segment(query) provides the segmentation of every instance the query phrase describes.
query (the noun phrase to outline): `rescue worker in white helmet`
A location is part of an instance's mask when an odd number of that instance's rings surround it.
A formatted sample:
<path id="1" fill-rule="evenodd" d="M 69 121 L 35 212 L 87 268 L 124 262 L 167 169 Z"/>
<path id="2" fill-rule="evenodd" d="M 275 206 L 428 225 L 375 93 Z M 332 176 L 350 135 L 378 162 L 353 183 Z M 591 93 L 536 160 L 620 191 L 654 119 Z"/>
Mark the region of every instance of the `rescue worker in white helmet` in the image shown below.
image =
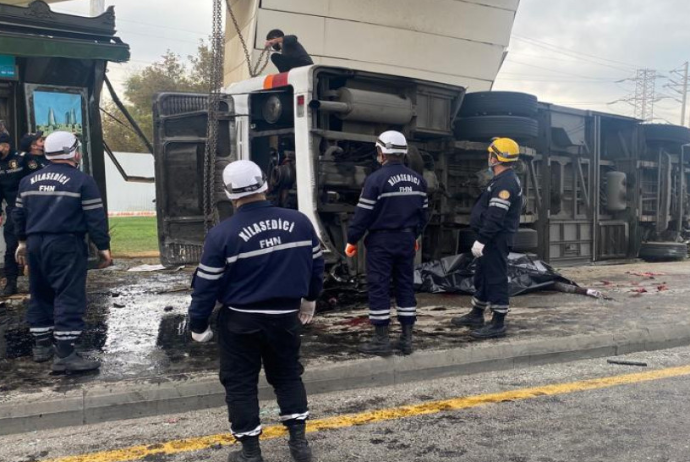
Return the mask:
<path id="1" fill-rule="evenodd" d="M 259 373 L 263 362 L 267 380 L 274 388 L 280 410 L 280 419 L 290 432 L 289 448 L 294 461 L 311 462 L 311 450 L 305 436 L 305 422 L 309 415 L 306 393 L 301 377 L 304 370 L 299 360 L 301 324 L 309 324 L 314 316 L 316 300 L 323 289 L 324 259 L 316 231 L 307 217 L 298 211 L 276 207 L 266 200 L 267 182 L 262 170 L 252 161 L 240 160 L 227 165 L 223 173 L 226 192 L 234 207 L 235 214 L 210 230 L 206 238 L 202 258 L 194 276 L 192 301 L 189 308 L 190 328 L 194 341 L 207 342 L 213 335 L 208 321 L 217 302 L 222 305 L 217 322 L 220 356 L 220 379 L 225 389 L 232 435 L 243 444 L 241 451 L 230 454 L 229 461 L 263 462 L 259 442 L 262 429 L 259 415 L 258 394 Z"/>
<path id="2" fill-rule="evenodd" d="M 112 263 L 109 247 L 110 241 L 107 219 L 99 190 L 94 179 L 77 168 L 81 158 L 80 143 L 74 134 L 56 130 L 45 139 L 45 155 L 51 163 L 23 178 L 20 184 L 13 215 L 19 246 L 16 252 L 17 262 L 30 266 L 29 286 L 31 295 L 27 312 L 27 320 L 36 343 L 32 353 L 36 362 L 48 361 L 56 353 L 52 366 L 53 372 L 82 372 L 99 369 L 99 362 L 83 358 L 73 346 L 84 330 L 84 316 L 86 308 L 86 283 L 88 252 L 85 237 L 86 233 L 97 247 L 102 261 L 99 267 L 104 268 Z M 55 349 L 51 338 L 55 338 Z"/>
<path id="3" fill-rule="evenodd" d="M 348 230 L 346 256 L 353 257 L 357 252 L 357 243 L 367 234 L 365 241 L 367 251 L 366 260 L 369 303 L 369 318 L 375 329 L 375 337 L 360 346 L 359 351 L 366 354 L 387 356 L 393 353 L 389 338 L 390 312 L 391 307 L 390 290 L 391 278 L 395 281 L 396 312 L 403 332 L 395 348 L 405 355 L 413 353 L 412 335 L 413 327 L 416 320 L 416 301 L 414 293 L 414 260 L 418 245 L 417 240 L 421 235 L 428 221 L 428 209 L 427 184 L 423 177 L 405 166 L 403 161 L 408 149 L 407 142 L 403 134 L 396 131 L 386 131 L 379 136 L 376 142 L 377 158 L 382 167 L 367 177 L 352 221 Z"/>
<path id="4" fill-rule="evenodd" d="M 489 147 L 488 163 L 493 177 L 487 188 L 478 199 L 471 213 L 471 227 L 477 236 L 471 251 L 476 260 L 476 270 L 474 280 L 475 291 L 472 301 L 473 307 L 470 313 L 452 319 L 452 324 L 458 327 L 468 327 L 473 329 L 469 334 L 475 338 L 497 338 L 507 335 L 504 320 L 509 310 L 509 290 L 507 270 L 507 258 L 518 230 L 522 205 L 522 193 L 520 181 L 512 166 L 519 160 L 519 146 L 514 140 L 507 138 L 495 138 Z M 488 308 L 494 313 L 491 322 L 485 326 L 484 311 Z"/>

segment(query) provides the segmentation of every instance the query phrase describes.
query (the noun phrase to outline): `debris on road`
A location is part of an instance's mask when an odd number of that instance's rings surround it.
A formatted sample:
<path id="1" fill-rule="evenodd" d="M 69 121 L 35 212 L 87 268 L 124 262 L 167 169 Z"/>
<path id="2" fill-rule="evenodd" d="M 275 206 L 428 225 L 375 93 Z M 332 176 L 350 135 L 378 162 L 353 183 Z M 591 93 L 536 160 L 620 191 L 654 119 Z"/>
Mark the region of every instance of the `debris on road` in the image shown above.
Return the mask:
<path id="1" fill-rule="evenodd" d="M 655 279 L 656 276 L 663 276 L 666 274 L 665 273 L 645 272 L 627 272 L 626 274 L 643 277 L 650 279 Z"/>
<path id="2" fill-rule="evenodd" d="M 630 361 L 624 360 L 619 360 L 609 359 L 608 358 L 607 363 L 617 365 L 624 365 L 633 366 L 646 367 L 649 365 L 645 362 Z"/>

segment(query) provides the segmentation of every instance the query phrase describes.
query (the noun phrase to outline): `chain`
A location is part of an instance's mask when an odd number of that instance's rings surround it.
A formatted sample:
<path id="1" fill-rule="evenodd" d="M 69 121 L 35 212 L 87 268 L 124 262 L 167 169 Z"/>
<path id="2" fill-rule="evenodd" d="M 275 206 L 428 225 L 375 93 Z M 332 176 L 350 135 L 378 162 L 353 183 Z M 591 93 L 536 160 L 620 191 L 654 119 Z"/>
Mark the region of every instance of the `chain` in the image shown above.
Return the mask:
<path id="1" fill-rule="evenodd" d="M 213 27 L 211 44 L 212 60 L 212 66 L 209 87 L 208 110 L 207 135 L 204 157 L 203 198 L 204 220 L 204 226 L 206 232 L 218 222 L 218 216 L 216 202 L 216 160 L 218 144 L 218 121 L 223 73 L 223 60 L 224 40 L 222 14 L 222 0 L 214 0 L 213 11 Z"/>
<path id="2" fill-rule="evenodd" d="M 261 53 L 258 60 L 253 67 L 249 51 L 249 49 L 243 36 L 235 15 L 230 4 L 230 0 L 225 0 L 228 11 L 235 28 L 243 49 L 250 76 L 255 77 L 261 74 L 266 68 L 268 64 L 270 55 L 268 47 L 264 48 Z"/>

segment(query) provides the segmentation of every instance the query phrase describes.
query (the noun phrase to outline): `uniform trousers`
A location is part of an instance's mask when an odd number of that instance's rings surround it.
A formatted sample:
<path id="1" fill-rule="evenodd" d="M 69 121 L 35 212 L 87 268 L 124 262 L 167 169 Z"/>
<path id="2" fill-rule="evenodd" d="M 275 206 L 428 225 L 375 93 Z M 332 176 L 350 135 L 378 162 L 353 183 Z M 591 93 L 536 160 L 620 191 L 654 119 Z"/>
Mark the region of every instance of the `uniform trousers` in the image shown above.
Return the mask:
<path id="1" fill-rule="evenodd" d="M 509 254 L 512 237 L 506 234 L 498 234 L 483 248 L 483 256 L 477 259 L 477 265 L 474 278 L 475 293 L 472 302 L 474 307 L 483 310 L 489 307 L 493 312 L 505 314 L 509 311 L 509 289 L 507 269 L 507 258 Z"/>
<path id="2" fill-rule="evenodd" d="M 27 243 L 28 263 L 30 268 L 29 283 L 31 295 L 26 316 L 32 334 L 39 339 L 47 337 L 54 328 L 55 339 L 59 341 L 74 341 L 80 336 L 84 328 L 84 315 L 86 307 L 87 248 L 83 235 L 73 234 L 33 234 L 28 236 Z"/>
<path id="3" fill-rule="evenodd" d="M 390 324 L 391 293 L 391 280 L 395 285 L 396 310 L 399 322 L 403 325 L 410 325 L 416 322 L 416 301 L 414 289 L 415 234 L 411 232 L 401 231 L 399 232 L 371 232 L 365 239 L 369 306 L 370 310 L 369 315 L 370 322 L 374 325 L 384 326 Z"/>
<path id="4" fill-rule="evenodd" d="M 259 373 L 263 364 L 268 383 L 274 388 L 280 410 L 280 420 L 287 426 L 306 421 L 309 415 L 306 392 L 301 377 L 304 369 L 299 360 L 301 342 L 300 338 L 301 326 L 297 313 L 277 315 L 245 313 L 233 311 L 224 307 L 220 313 L 218 321 L 220 359 L 220 380 L 225 389 L 232 434 L 239 440 L 262 434 L 259 413 L 258 390 Z"/>

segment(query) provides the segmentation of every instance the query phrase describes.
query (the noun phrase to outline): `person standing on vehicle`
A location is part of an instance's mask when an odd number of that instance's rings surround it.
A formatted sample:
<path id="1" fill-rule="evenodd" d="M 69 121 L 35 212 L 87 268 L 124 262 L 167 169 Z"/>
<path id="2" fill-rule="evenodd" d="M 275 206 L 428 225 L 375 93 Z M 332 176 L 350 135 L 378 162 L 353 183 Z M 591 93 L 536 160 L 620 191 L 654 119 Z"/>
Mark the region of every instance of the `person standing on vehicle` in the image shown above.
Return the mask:
<path id="1" fill-rule="evenodd" d="M 3 200 L 6 203 L 3 232 L 6 247 L 4 261 L 4 270 L 6 283 L 0 295 L 4 297 L 8 297 L 17 293 L 17 281 L 19 274 L 19 267 L 14 256 L 18 243 L 15 233 L 12 212 L 14 208 L 20 181 L 26 173 L 24 163 L 19 155 L 12 150 L 9 134 L 0 133 L 0 204 Z"/>
<path id="2" fill-rule="evenodd" d="M 311 450 L 305 436 L 305 422 L 309 415 L 306 393 L 301 377 L 304 370 L 299 360 L 301 324 L 309 324 L 314 316 L 316 300 L 323 289 L 324 261 L 318 237 L 309 219 L 298 211 L 276 207 L 266 200 L 267 182 L 264 174 L 256 164 L 247 160 L 239 160 L 228 165 L 223 172 L 226 194 L 233 203 L 235 214 L 212 229 L 206 237 L 202 259 L 194 275 L 192 300 L 189 310 L 191 336 L 198 342 L 208 342 L 213 335 L 208 321 L 217 302 L 223 305 L 218 317 L 220 360 L 220 379 L 225 389 L 232 435 L 242 443 L 242 450 L 231 454 L 228 461 L 263 462 L 258 438 L 262 432 L 258 401 L 258 377 L 263 362 L 267 380 L 274 388 L 280 410 L 280 419 L 290 433 L 289 446 L 293 459 L 299 462 L 311 462 Z"/>
<path id="3" fill-rule="evenodd" d="M 489 155 L 488 161 L 493 177 L 487 188 L 478 199 L 471 213 L 471 226 L 477 237 L 472 248 L 472 253 L 476 259 L 476 270 L 474 279 L 475 293 L 472 301 L 473 307 L 470 313 L 452 319 L 452 324 L 458 327 L 469 327 L 473 329 L 470 334 L 473 338 L 497 338 L 507 335 L 504 320 L 509 310 L 509 284 L 507 272 L 507 258 L 518 230 L 522 205 L 522 192 L 519 178 L 512 167 L 519 159 L 519 146 L 514 140 L 507 138 L 495 138 L 488 149 Z M 487 307 L 494 313 L 490 324 L 485 325 L 484 313 Z"/>
<path id="4" fill-rule="evenodd" d="M 76 352 L 74 344 L 83 332 L 86 306 L 87 246 L 84 238 L 87 233 L 98 249 L 102 261 L 99 267 L 103 268 L 112 264 L 109 246 L 108 224 L 100 193 L 94 179 L 77 168 L 81 158 L 79 141 L 73 134 L 58 130 L 46 138 L 45 145 L 46 155 L 51 164 L 23 178 L 21 182 L 13 215 L 19 245 L 16 252 L 17 261 L 32 268 L 29 276 L 30 298 L 27 314 L 27 321 L 36 343 L 33 352 L 35 362 L 48 361 L 56 353 L 52 366 L 54 372 L 83 372 L 99 369 L 99 362 L 86 359 Z M 55 338 L 55 350 L 51 338 Z"/>
<path id="5" fill-rule="evenodd" d="M 369 297 L 369 318 L 375 329 L 374 337 L 359 347 L 361 353 L 384 356 L 392 354 L 392 348 L 389 339 L 390 311 L 391 307 L 390 292 L 391 277 L 395 282 L 396 304 L 397 315 L 403 331 L 395 347 L 404 354 L 411 354 L 413 350 L 412 337 L 413 327 L 416 320 L 416 302 L 413 285 L 414 279 L 414 260 L 418 245 L 417 240 L 428 223 L 428 208 L 427 185 L 423 177 L 404 165 L 403 158 L 409 149 L 404 134 L 394 131 L 386 131 L 380 135 L 376 142 L 377 158 L 382 167 L 367 177 L 347 237 L 346 256 L 353 257 L 357 252 L 357 244 L 368 231 L 365 241 L 368 291 Z"/>
<path id="6" fill-rule="evenodd" d="M 23 136 L 20 141 L 20 150 L 22 151 L 21 155 L 25 162 L 28 172 L 34 171 L 45 167 L 51 163 L 44 155 L 44 144 L 45 140 L 41 131 L 34 133 L 28 133 Z"/>
<path id="7" fill-rule="evenodd" d="M 310 65 L 314 64 L 312 59 L 305 49 L 298 41 L 297 37 L 293 35 L 285 36 L 283 32 L 277 28 L 267 33 L 265 47 L 271 47 L 279 53 L 271 53 L 271 60 L 280 73 L 287 72 L 294 68 Z"/>

